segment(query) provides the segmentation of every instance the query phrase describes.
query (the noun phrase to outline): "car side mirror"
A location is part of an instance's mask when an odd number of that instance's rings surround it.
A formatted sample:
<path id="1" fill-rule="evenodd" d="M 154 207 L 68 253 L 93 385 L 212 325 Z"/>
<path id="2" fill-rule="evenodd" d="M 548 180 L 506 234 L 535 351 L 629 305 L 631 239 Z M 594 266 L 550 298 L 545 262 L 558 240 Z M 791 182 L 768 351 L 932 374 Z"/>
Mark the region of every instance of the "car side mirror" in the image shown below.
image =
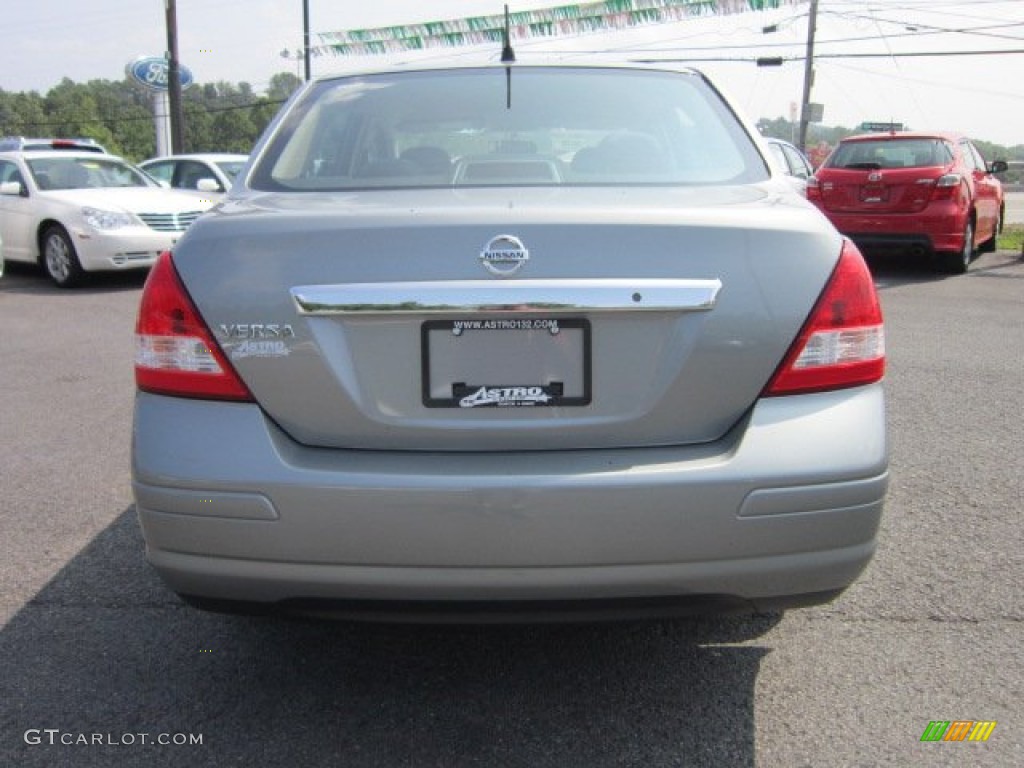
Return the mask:
<path id="1" fill-rule="evenodd" d="M 201 178 L 197 181 L 196 188 L 197 190 L 203 192 L 222 192 L 224 191 L 218 181 L 212 178 Z"/>
<path id="2" fill-rule="evenodd" d="M 989 173 L 995 174 L 1007 172 L 1008 168 L 1008 163 L 1003 160 L 994 160 L 990 165 L 989 169 Z"/>
<path id="3" fill-rule="evenodd" d="M 6 182 L 0 183 L 0 194 L 8 196 L 13 196 L 28 197 L 28 191 L 22 183 L 17 181 L 8 181 Z"/>

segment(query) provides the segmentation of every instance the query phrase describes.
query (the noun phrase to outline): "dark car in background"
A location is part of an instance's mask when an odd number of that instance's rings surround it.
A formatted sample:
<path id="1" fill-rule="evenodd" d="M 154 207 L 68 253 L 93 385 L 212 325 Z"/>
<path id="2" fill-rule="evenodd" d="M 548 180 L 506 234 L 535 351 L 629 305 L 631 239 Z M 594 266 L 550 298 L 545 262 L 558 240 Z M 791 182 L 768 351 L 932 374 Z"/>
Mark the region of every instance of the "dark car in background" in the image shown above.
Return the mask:
<path id="1" fill-rule="evenodd" d="M 1003 187 L 994 174 L 1008 170 L 1005 161 L 986 162 L 968 137 L 950 133 L 890 132 L 843 138 L 809 182 L 806 194 L 844 235 L 848 236 L 865 252 L 896 252 L 933 259 L 942 267 L 957 274 L 965 272 L 978 251 L 994 251 L 1004 216 Z"/>

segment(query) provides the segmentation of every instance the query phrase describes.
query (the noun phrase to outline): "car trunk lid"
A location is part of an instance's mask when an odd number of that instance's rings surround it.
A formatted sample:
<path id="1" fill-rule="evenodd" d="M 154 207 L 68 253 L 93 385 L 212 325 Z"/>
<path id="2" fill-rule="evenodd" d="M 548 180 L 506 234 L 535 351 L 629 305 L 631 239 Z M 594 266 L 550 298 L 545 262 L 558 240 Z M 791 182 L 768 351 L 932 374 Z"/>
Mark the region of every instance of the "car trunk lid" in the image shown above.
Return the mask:
<path id="1" fill-rule="evenodd" d="M 267 415 L 295 440 L 313 446 L 412 450 L 530 450 L 685 444 L 714 441 L 744 417 L 776 370 L 835 266 L 841 238 L 822 228 L 816 210 L 766 187 L 718 187 L 568 190 L 553 189 L 449 190 L 260 196 L 244 204 L 231 201 L 198 222 L 175 250 L 175 263 L 189 292 L 224 352 Z"/>
<path id="2" fill-rule="evenodd" d="M 930 200 L 937 181 L 942 175 L 942 168 L 848 168 L 830 168 L 826 174 L 819 174 L 819 188 L 822 203 L 827 211 L 837 213 L 915 213 L 924 210 Z"/>

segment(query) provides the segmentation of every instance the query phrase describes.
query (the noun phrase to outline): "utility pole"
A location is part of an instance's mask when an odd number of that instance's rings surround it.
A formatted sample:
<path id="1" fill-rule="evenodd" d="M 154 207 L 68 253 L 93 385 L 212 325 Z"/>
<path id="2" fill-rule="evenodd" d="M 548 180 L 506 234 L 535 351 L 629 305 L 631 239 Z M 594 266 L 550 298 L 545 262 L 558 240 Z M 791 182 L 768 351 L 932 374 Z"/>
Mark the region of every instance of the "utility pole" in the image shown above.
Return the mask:
<path id="1" fill-rule="evenodd" d="M 806 151 L 806 144 L 808 127 L 810 120 L 810 97 L 814 74 L 813 64 L 814 46 L 818 5 L 818 0 L 810 0 L 808 27 L 803 87 L 798 145 L 802 151 Z"/>
<path id="2" fill-rule="evenodd" d="M 176 0 L 165 0 L 165 11 L 168 47 L 167 55 L 168 65 L 168 87 L 171 133 L 171 150 L 175 155 L 184 152 L 184 123 L 182 107 L 182 95 L 177 39 Z"/>
<path id="3" fill-rule="evenodd" d="M 304 67 L 305 81 L 308 82 L 311 78 L 310 53 L 309 0 L 303 0 L 303 13 L 304 41 L 303 45 L 304 61 Z"/>

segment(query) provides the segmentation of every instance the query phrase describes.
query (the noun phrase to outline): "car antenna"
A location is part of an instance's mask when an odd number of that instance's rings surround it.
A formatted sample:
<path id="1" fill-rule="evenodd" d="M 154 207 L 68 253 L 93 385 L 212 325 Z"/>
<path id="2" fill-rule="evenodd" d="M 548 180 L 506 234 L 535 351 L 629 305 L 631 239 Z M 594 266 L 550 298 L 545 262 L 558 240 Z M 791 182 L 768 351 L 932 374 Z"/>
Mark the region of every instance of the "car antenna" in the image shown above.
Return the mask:
<path id="1" fill-rule="evenodd" d="M 510 22 L 509 6 L 505 3 L 504 10 L 505 20 L 503 32 L 503 45 L 501 57 L 501 62 L 506 64 L 506 108 L 511 110 L 511 67 L 508 65 L 516 61 L 515 53 L 511 45 Z"/>
<path id="2" fill-rule="evenodd" d="M 514 51 L 511 45 L 510 26 L 510 19 L 509 6 L 505 3 L 504 10 L 505 20 L 503 34 L 503 45 L 501 57 L 501 62 L 506 63 L 514 63 L 516 59 Z"/>

